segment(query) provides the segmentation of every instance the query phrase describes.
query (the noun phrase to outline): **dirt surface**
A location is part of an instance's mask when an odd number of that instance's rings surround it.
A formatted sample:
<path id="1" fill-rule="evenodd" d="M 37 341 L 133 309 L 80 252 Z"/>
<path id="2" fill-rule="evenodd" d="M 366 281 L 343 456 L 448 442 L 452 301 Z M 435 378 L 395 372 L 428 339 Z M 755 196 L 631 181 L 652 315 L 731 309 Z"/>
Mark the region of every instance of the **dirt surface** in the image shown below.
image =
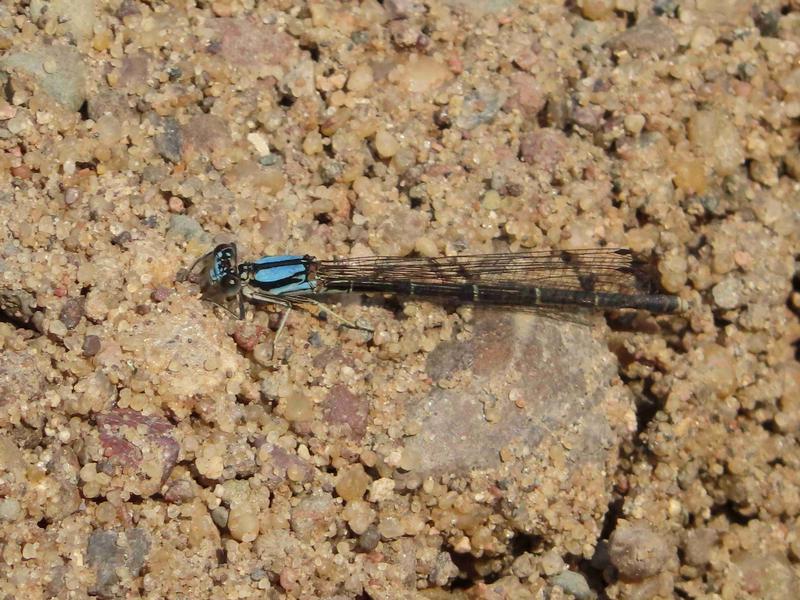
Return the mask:
<path id="1" fill-rule="evenodd" d="M 800 298 L 797 269 L 800 246 L 800 4 L 787 2 L 586 0 L 568 3 L 385 0 L 292 2 L 31 0 L 0 5 L 0 598 L 562 598 L 790 598 L 800 587 Z M 347 329 L 314 310 L 293 312 L 272 356 L 278 310 L 252 307 L 242 322 L 201 301 L 196 286 L 178 279 L 198 256 L 225 241 L 236 241 L 242 258 L 289 253 L 319 256 L 444 255 L 550 248 L 626 247 L 655 266 L 659 286 L 691 304 L 686 314 L 555 315 L 350 295 L 335 311 L 374 330 Z"/>

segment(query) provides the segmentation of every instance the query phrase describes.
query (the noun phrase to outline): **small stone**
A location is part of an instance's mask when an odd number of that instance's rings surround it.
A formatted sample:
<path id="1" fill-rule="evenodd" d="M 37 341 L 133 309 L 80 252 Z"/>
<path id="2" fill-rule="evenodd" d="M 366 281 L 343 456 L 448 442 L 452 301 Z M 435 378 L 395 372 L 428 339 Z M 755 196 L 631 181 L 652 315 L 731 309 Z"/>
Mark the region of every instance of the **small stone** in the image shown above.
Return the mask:
<path id="1" fill-rule="evenodd" d="M 163 158 L 171 162 L 176 164 L 180 162 L 183 145 L 183 137 L 181 127 L 177 120 L 171 117 L 167 117 L 161 122 L 162 132 L 155 137 L 154 141 L 156 149 Z"/>
<path id="2" fill-rule="evenodd" d="M 260 156 L 265 156 L 271 153 L 268 140 L 265 135 L 259 132 L 252 132 L 247 135 L 247 139 L 251 144 Z"/>
<path id="3" fill-rule="evenodd" d="M 310 421 L 314 416 L 314 404 L 311 398 L 299 392 L 294 392 L 286 400 L 286 404 L 284 412 L 284 417 L 288 420 L 293 422 L 304 421 Z"/>
<path id="4" fill-rule="evenodd" d="M 434 124 L 441 129 L 446 129 L 451 127 L 453 123 L 449 113 L 446 108 L 442 108 L 434 112 L 433 117 Z"/>
<path id="5" fill-rule="evenodd" d="M 170 217 L 168 229 L 169 234 L 183 239 L 189 241 L 199 239 L 203 239 L 206 235 L 202 227 L 194 218 L 183 215 L 175 214 Z"/>
<path id="6" fill-rule="evenodd" d="M 259 567 L 251 571 L 249 576 L 252 581 L 260 581 L 267 577 L 267 571 L 260 567 Z"/>
<path id="7" fill-rule="evenodd" d="M 153 302 L 159 303 L 164 301 L 172 294 L 173 290 L 164 286 L 158 286 L 151 292 L 150 297 Z"/>
<path id="8" fill-rule="evenodd" d="M 86 66 L 82 55 L 76 48 L 65 45 L 59 45 L 36 47 L 31 43 L 24 46 L 17 44 L 11 47 L 20 49 L 16 52 L 6 53 L 0 60 L 0 70 L 15 69 L 26 73 L 37 81 L 39 87 L 54 100 L 69 110 L 77 112 L 86 99 Z M 65 15 L 70 14 L 65 23 L 75 24 L 77 20 L 73 18 L 80 10 L 76 8 L 78 3 L 63 2 L 62 6 L 66 9 Z M 91 11 L 91 2 L 82 4 Z M 42 68 L 46 62 L 48 70 Z"/>
<path id="9" fill-rule="evenodd" d="M 349 502 L 343 511 L 342 515 L 350 528 L 355 534 L 360 535 L 364 533 L 375 519 L 376 513 L 366 502 L 359 500 Z"/>
<path id="10" fill-rule="evenodd" d="M 716 305 L 720 308 L 725 309 L 733 309 L 744 304 L 744 300 L 742 295 L 744 291 L 741 279 L 731 276 L 726 278 L 712 288 L 712 296 Z"/>
<path id="11" fill-rule="evenodd" d="M 365 395 L 354 394 L 345 384 L 334 384 L 323 401 L 323 415 L 326 422 L 330 425 L 343 427 L 348 436 L 354 439 L 361 439 L 365 434 L 368 422 L 369 400 Z"/>
<path id="12" fill-rule="evenodd" d="M 382 478 L 372 482 L 369 493 L 369 502 L 381 502 L 389 499 L 393 494 L 395 484 L 393 480 L 389 478 Z"/>
<path id="13" fill-rule="evenodd" d="M 512 95 L 508 98 L 504 104 L 504 109 L 509 110 L 518 109 L 522 115 L 529 119 L 535 118 L 538 113 L 545 107 L 547 100 L 546 94 L 536 78 L 528 73 L 516 71 L 509 76 L 509 82 L 512 89 Z"/>
<path id="14" fill-rule="evenodd" d="M 419 469 L 421 465 L 421 458 L 417 449 L 408 447 L 403 449 L 398 466 L 405 471 L 411 471 Z"/>
<path id="15" fill-rule="evenodd" d="M 139 488 L 137 492 L 143 495 L 152 495 L 158 492 L 177 462 L 180 447 L 173 434 L 176 427 L 166 419 L 156 415 L 146 415 L 128 408 L 115 408 L 109 411 L 98 414 L 96 418 L 97 427 L 104 455 L 108 460 L 109 466 L 116 472 L 136 473 Z"/>
<path id="16" fill-rule="evenodd" d="M 87 335 L 83 340 L 83 355 L 88 358 L 93 356 L 100 352 L 101 345 L 99 336 L 94 335 Z"/>
<path id="17" fill-rule="evenodd" d="M 787 172 L 794 180 L 800 180 L 800 148 L 795 147 L 789 150 L 784 157 L 784 161 Z"/>
<path id="18" fill-rule="evenodd" d="M 118 570 L 123 568 L 134 577 L 138 576 L 145 563 L 151 543 L 149 538 L 143 529 L 133 528 L 120 533 L 113 531 L 95 530 L 89 537 L 86 547 L 86 563 L 95 569 L 95 588 L 90 590 L 89 595 L 101 595 L 105 597 L 114 597 L 113 588 L 119 581 Z"/>
<path id="19" fill-rule="evenodd" d="M 258 512 L 254 504 L 247 502 L 241 502 L 232 506 L 228 517 L 227 526 L 233 538 L 238 541 L 247 542 L 255 540 L 259 532 L 259 525 Z"/>
<path id="20" fill-rule="evenodd" d="M 606 18 L 613 13 L 614 7 L 614 0 L 584 0 L 581 4 L 581 12 L 584 17 L 590 20 L 601 20 Z"/>
<path id="21" fill-rule="evenodd" d="M 379 155 L 383 158 L 391 158 L 397 153 L 400 147 L 394 136 L 385 130 L 381 129 L 375 134 L 375 147 Z"/>
<path id="22" fill-rule="evenodd" d="M 565 570 L 550 579 L 550 582 L 564 590 L 564 592 L 572 596 L 578 600 L 593 600 L 596 596 L 590 587 L 584 576 L 574 571 L 569 570 Z"/>
<path id="23" fill-rule="evenodd" d="M 770 160 L 760 160 L 756 159 L 751 161 L 749 164 L 749 172 L 752 179 L 768 187 L 772 187 L 778 184 L 779 179 L 778 168 L 776 164 Z"/>
<path id="24" fill-rule="evenodd" d="M 354 464 L 341 469 L 337 477 L 336 486 L 337 493 L 346 501 L 361 500 L 366 492 L 369 485 L 372 480 L 366 472 L 361 464 Z"/>
<path id="25" fill-rule="evenodd" d="M 674 173 L 674 182 L 677 187 L 687 193 L 701 194 L 705 192 L 708 183 L 706 177 L 703 161 L 692 155 L 686 153 L 675 156 L 671 162 L 671 166 Z"/>
<path id="26" fill-rule="evenodd" d="M 697 52 L 703 52 L 708 50 L 716 41 L 716 35 L 712 29 L 701 24 L 692 34 L 690 42 L 690 47 Z"/>
<path id="27" fill-rule="evenodd" d="M 224 468 L 224 462 L 221 456 L 217 455 L 205 455 L 205 454 L 195 458 L 195 466 L 201 475 L 209 479 L 219 479 L 222 475 Z"/>
<path id="28" fill-rule="evenodd" d="M 710 562 L 711 558 L 711 552 L 718 539 L 718 535 L 713 529 L 707 528 L 699 528 L 688 532 L 684 552 L 685 562 L 691 566 L 700 567 Z"/>
<path id="29" fill-rule="evenodd" d="M 712 163 L 717 174 L 723 176 L 733 174 L 745 160 L 745 154 L 742 144 L 740 131 L 729 116 L 718 110 L 700 110 L 692 114 L 687 125 L 687 136 L 702 156 L 706 157 Z"/>
<path id="30" fill-rule="evenodd" d="M 135 0 L 123 0 L 118 7 L 115 14 L 117 18 L 122 19 L 128 16 L 139 15 L 140 13 L 138 2 Z"/>
<path id="31" fill-rule="evenodd" d="M 170 482 L 164 494 L 164 498 L 167 502 L 175 504 L 182 504 L 192 500 L 195 496 L 195 486 L 194 482 L 184 479 L 177 479 Z"/>
<path id="32" fill-rule="evenodd" d="M 68 207 L 76 203 L 80 198 L 80 193 L 79 189 L 72 187 L 67 187 L 64 192 L 64 202 Z"/>
<path id="33" fill-rule="evenodd" d="M 223 506 L 220 506 L 210 511 L 211 517 L 214 523 L 218 528 L 223 529 L 227 527 L 230 514 L 229 510 Z"/>
<path id="34" fill-rule="evenodd" d="M 665 56 L 674 53 L 678 43 L 670 28 L 662 19 L 652 17 L 643 20 L 612 39 L 608 44 L 610 48 L 616 52 L 625 50 L 635 56 L 653 54 L 660 56 Z"/>
<path id="35" fill-rule="evenodd" d="M 434 257 L 440 255 L 436 242 L 428 236 L 422 236 L 416 239 L 414 250 L 423 257 Z"/>
<path id="36" fill-rule="evenodd" d="M 67 329 L 65 325 L 60 321 L 51 321 L 48 326 L 48 332 L 57 338 L 63 338 L 67 333 Z"/>
<path id="37" fill-rule="evenodd" d="M 642 114 L 636 113 L 634 114 L 626 115 L 624 119 L 624 124 L 625 128 L 630 134 L 634 135 L 638 135 L 642 130 L 645 124 L 645 118 Z"/>
<path id="38" fill-rule="evenodd" d="M 699 385 L 703 386 L 704 390 L 714 393 L 719 398 L 723 398 L 733 393 L 737 386 L 736 362 L 730 349 L 715 343 L 708 343 L 700 346 L 697 359 L 703 367 L 698 370 L 696 377 Z"/>
<path id="39" fill-rule="evenodd" d="M 572 109 L 570 113 L 570 118 L 573 123 L 591 132 L 595 132 L 599 130 L 604 121 L 601 108 L 595 105 L 577 106 Z"/>
<path id="40" fill-rule="evenodd" d="M 303 142 L 303 150 L 305 154 L 310 156 L 321 153 L 324 147 L 322 135 L 317 131 L 311 131 L 306 137 Z"/>
<path id="41" fill-rule="evenodd" d="M 567 143 L 566 138 L 562 132 L 554 129 L 546 128 L 541 128 L 524 135 L 520 141 L 520 158 L 525 162 L 547 172 L 552 172 L 564 159 L 567 152 Z"/>
<path id="42" fill-rule="evenodd" d="M 0 499 L 0 521 L 12 522 L 17 520 L 22 514 L 21 506 L 18 500 L 9 497 L 7 498 Z"/>
<path id="43" fill-rule="evenodd" d="M 380 534 L 376 526 L 370 526 L 366 531 L 359 536 L 357 544 L 357 550 L 364 552 L 370 552 L 375 549 L 380 541 Z"/>
<path id="44" fill-rule="evenodd" d="M 381 518 L 378 526 L 378 530 L 383 539 L 389 540 L 390 539 L 394 539 L 400 537 L 404 534 L 404 530 L 402 524 L 398 518 L 392 516 Z"/>
<path id="45" fill-rule="evenodd" d="M 84 313 L 84 304 L 82 299 L 71 298 L 66 300 L 59 314 L 59 319 L 67 329 L 73 329 L 78 325 Z"/>
<path id="46" fill-rule="evenodd" d="M 10 104 L 4 102 L 0 102 L 0 121 L 4 121 L 13 118 L 17 113 L 18 109 L 14 106 Z"/>
<path id="47" fill-rule="evenodd" d="M 548 576 L 552 576 L 562 572 L 567 568 L 565 562 L 557 552 L 553 550 L 550 550 L 541 557 L 540 563 L 544 574 Z"/>
<path id="48" fill-rule="evenodd" d="M 501 204 L 501 196 L 496 190 L 490 190 L 485 193 L 483 197 L 482 204 L 487 210 L 496 210 L 500 208 Z"/>
<path id="49" fill-rule="evenodd" d="M 327 119 L 320 124 L 320 133 L 325 136 L 331 136 L 339 130 L 343 125 L 349 121 L 352 114 L 352 112 L 349 108 L 342 107 Z"/>
<path id="50" fill-rule="evenodd" d="M 171 213 L 176 214 L 180 214 L 184 212 L 185 208 L 183 201 L 179 197 L 175 196 L 170 196 L 168 203 L 168 209 Z"/>
<path id="51" fill-rule="evenodd" d="M 32 172 L 30 168 L 26 165 L 20 165 L 11 168 L 10 172 L 12 176 L 18 179 L 28 180 L 32 177 Z"/>
<path id="52" fill-rule="evenodd" d="M 506 95 L 494 87 L 484 85 L 479 87 L 465 97 L 463 105 L 455 121 L 456 128 L 467 130 L 471 130 L 482 124 L 490 123 L 494 121 L 498 113 L 506 103 L 507 99 Z M 534 82 L 533 89 L 525 92 L 520 90 L 518 95 L 508 100 L 507 107 L 512 108 L 518 108 L 529 114 L 534 109 L 532 105 L 539 101 L 534 98 L 539 96 L 537 87 Z M 526 103 L 526 108 L 520 107 L 520 101 Z"/>
<path id="53" fill-rule="evenodd" d="M 456 540 L 453 545 L 453 549 L 456 553 L 461 554 L 466 554 L 470 552 L 472 548 L 470 541 L 468 537 L 462 535 Z"/>
<path id="54" fill-rule="evenodd" d="M 654 531 L 646 523 L 631 523 L 621 522 L 609 539 L 609 556 L 612 563 L 618 570 L 621 578 L 634 581 L 639 581 L 655 575 L 665 569 L 665 565 L 673 555 L 674 551 L 663 537 Z"/>
<path id="55" fill-rule="evenodd" d="M 314 540 L 315 542 L 333 535 L 337 530 L 336 523 L 340 509 L 330 494 L 321 491 L 305 497 L 295 506 L 291 510 L 290 524 L 292 530 L 301 540 L 308 541 Z"/>
<path id="56" fill-rule="evenodd" d="M 367 64 L 360 64 L 350 75 L 347 82 L 347 90 L 355 92 L 362 92 L 367 90 L 373 84 L 373 75 L 371 67 Z"/>
<path id="57" fill-rule="evenodd" d="M 784 553 L 775 551 L 763 554 L 754 550 L 737 552 L 731 558 L 734 567 L 731 572 L 740 582 L 743 597 L 756 598 L 767 600 L 781 600 L 797 596 L 797 591 L 800 587 L 800 581 L 793 568 L 793 564 L 788 560 Z"/>
<path id="58" fill-rule="evenodd" d="M 127 244 L 132 240 L 132 236 L 129 231 L 125 230 L 116 235 L 111 238 L 111 243 L 114 245 L 123 247 Z"/>
<path id="59" fill-rule="evenodd" d="M 459 570 L 453 561 L 451 555 L 447 552 L 440 552 L 437 556 L 434 564 L 428 577 L 428 581 L 437 586 L 442 587 L 446 585 L 459 574 Z"/>

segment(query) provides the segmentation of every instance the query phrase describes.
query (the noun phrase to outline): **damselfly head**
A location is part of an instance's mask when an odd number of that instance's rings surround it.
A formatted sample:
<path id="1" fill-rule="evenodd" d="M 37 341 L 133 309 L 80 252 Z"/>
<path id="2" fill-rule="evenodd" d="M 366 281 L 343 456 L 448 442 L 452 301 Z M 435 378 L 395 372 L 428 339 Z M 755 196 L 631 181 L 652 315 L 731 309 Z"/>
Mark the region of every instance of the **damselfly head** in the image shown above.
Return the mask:
<path id="1" fill-rule="evenodd" d="M 239 293 L 241 286 L 241 281 L 238 274 L 237 259 L 237 253 L 235 244 L 219 244 L 211 253 L 207 284 L 202 286 L 204 299 L 216 302 L 220 299 L 228 299 Z"/>
<path id="2" fill-rule="evenodd" d="M 238 296 L 242 286 L 242 282 L 238 273 L 236 244 L 220 244 L 211 251 L 198 259 L 189 271 L 189 279 L 200 286 L 202 299 L 219 306 L 232 314 L 237 315 L 230 305 L 232 300 L 239 300 Z"/>

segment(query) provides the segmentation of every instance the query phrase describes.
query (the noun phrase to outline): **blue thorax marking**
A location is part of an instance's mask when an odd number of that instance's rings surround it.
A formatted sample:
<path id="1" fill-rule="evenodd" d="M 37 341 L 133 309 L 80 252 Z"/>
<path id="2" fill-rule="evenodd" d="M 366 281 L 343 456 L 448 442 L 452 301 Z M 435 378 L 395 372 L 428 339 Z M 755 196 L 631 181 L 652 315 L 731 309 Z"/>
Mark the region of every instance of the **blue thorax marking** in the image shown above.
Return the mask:
<path id="1" fill-rule="evenodd" d="M 307 256 L 299 256 L 289 255 L 263 257 L 251 263 L 243 263 L 240 267 L 240 275 L 252 286 L 273 295 L 279 295 L 314 291 L 317 282 L 310 278 L 310 266 L 312 259 Z"/>

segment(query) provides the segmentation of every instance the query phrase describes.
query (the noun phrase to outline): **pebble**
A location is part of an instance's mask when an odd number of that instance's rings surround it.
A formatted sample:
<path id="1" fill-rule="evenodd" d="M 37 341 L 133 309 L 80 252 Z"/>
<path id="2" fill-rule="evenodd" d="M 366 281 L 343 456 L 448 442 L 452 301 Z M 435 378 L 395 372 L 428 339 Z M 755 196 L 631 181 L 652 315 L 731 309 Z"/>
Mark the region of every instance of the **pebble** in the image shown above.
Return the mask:
<path id="1" fill-rule="evenodd" d="M 42 89 L 45 93 L 65 108 L 76 113 L 86 99 L 86 68 L 83 62 L 83 57 L 75 47 L 60 45 L 56 46 L 29 47 L 24 50 L 7 54 L 0 59 L 0 70 L 11 68 L 20 69 L 39 81 Z M 48 65 L 50 72 L 43 68 L 44 63 Z"/>
<path id="2" fill-rule="evenodd" d="M 577 600 L 592 600 L 597 597 L 596 593 L 591 589 L 585 577 L 581 574 L 571 570 L 565 570 L 551 577 L 549 581 L 554 585 L 558 586 L 566 593 L 572 596 Z"/>
<path id="3" fill-rule="evenodd" d="M 360 500 L 353 500 L 348 502 L 343 512 L 343 516 L 351 530 L 358 535 L 365 533 L 376 517 L 376 512 L 372 509 L 368 503 Z"/>
<path id="4" fill-rule="evenodd" d="M 168 230 L 171 235 L 179 237 L 187 241 L 204 239 L 206 235 L 203 229 L 197 221 L 193 218 L 185 215 L 177 214 L 170 215 Z"/>
<path id="5" fill-rule="evenodd" d="M 635 56 L 646 54 L 654 54 L 658 56 L 668 56 L 673 54 L 678 43 L 671 28 L 658 18 L 652 17 L 643 19 L 611 40 L 608 44 L 611 49 L 618 52 L 622 50 L 626 50 Z M 600 10 L 611 0 L 599 0 Z"/>
<path id="6" fill-rule="evenodd" d="M 242 542 L 249 542 L 255 540 L 259 532 L 259 525 L 258 512 L 255 506 L 248 502 L 240 502 L 235 504 L 231 507 L 227 522 L 228 529 L 233 539 Z"/>
<path id="7" fill-rule="evenodd" d="M 612 534 L 609 540 L 609 555 L 611 562 L 618 570 L 621 578 L 633 581 L 639 581 L 655 575 L 665 569 L 668 560 L 673 556 L 674 552 L 664 537 L 654 531 L 644 523 L 623 523 L 619 524 Z"/>
<path id="8" fill-rule="evenodd" d="M 602 20 L 610 16 L 613 12 L 615 5 L 614 0 L 584 0 L 580 5 L 582 15 L 586 18 L 592 20 Z"/>
<path id="9" fill-rule="evenodd" d="M 687 564 L 698 567 L 706 565 L 711 559 L 711 553 L 719 538 L 718 534 L 713 530 L 709 528 L 698 528 L 687 532 L 685 547 L 685 559 Z"/>
<path id="10" fill-rule="evenodd" d="M 397 153 L 400 147 L 393 135 L 385 130 L 380 130 L 376 133 L 375 140 L 375 146 L 378 153 L 382 158 L 391 158 Z"/>
<path id="11" fill-rule="evenodd" d="M 344 500 L 349 501 L 361 500 L 366 492 L 372 480 L 365 472 L 362 465 L 358 464 L 348 466 L 340 470 L 337 476 L 336 485 L 336 491 Z"/>
<path id="12" fill-rule="evenodd" d="M 359 64 L 350 75 L 347 82 L 347 90 L 355 92 L 365 92 L 370 88 L 373 82 L 373 73 L 371 67 L 367 64 Z"/>
<path id="13" fill-rule="evenodd" d="M 381 478 L 372 482 L 369 489 L 369 494 L 368 498 L 370 502 L 381 502 L 390 499 L 393 494 L 395 483 L 391 478 Z"/>
<path id="14" fill-rule="evenodd" d="M 161 121 L 161 126 L 162 132 L 156 136 L 154 141 L 156 149 L 163 158 L 173 163 L 177 163 L 181 160 L 183 144 L 183 136 L 181 127 L 177 120 L 168 116 Z"/>
<path id="15" fill-rule="evenodd" d="M 4 498 L 0 500 L 0 520 L 11 522 L 18 520 L 22 516 L 23 512 L 19 501 L 13 498 Z"/>
<path id="16" fill-rule="evenodd" d="M 7 120 L 6 127 L 11 134 L 16 136 L 22 134 L 32 126 L 30 119 L 24 113 Z M 30 168 L 24 165 L 13 168 L 16 172 L 15 176 L 25 179 L 30 178 Z"/>
<path id="17" fill-rule="evenodd" d="M 733 309 L 739 307 L 744 303 L 742 298 L 743 288 L 742 282 L 737 276 L 729 276 L 712 288 L 712 295 L 714 302 L 719 308 L 726 309 Z"/>
<path id="18" fill-rule="evenodd" d="M 637 135 L 641 132 L 646 122 L 645 118 L 642 114 L 636 113 L 634 114 L 626 115 L 623 122 L 626 129 L 629 133 L 633 135 Z"/>
<path id="19" fill-rule="evenodd" d="M 365 532 L 358 536 L 357 549 L 361 552 L 371 552 L 377 547 L 380 542 L 381 536 L 376 526 L 369 526 Z"/>
<path id="20" fill-rule="evenodd" d="M 49 333 L 54 336 L 58 338 L 62 338 L 66 335 L 68 330 L 66 326 L 60 321 L 51 321 L 48 328 Z"/>
<path id="21" fill-rule="evenodd" d="M 301 392 L 294 392 L 287 397 L 283 415 L 287 420 L 292 422 L 305 421 L 310 421 L 314 416 L 314 403 L 312 399 Z"/>
<path id="22" fill-rule="evenodd" d="M 305 138 L 303 142 L 303 150 L 306 155 L 312 156 L 318 154 L 323 151 L 324 148 L 322 135 L 316 131 L 311 131 Z"/>
<path id="23" fill-rule="evenodd" d="M 331 425 L 344 427 L 348 436 L 360 440 L 365 434 L 368 422 L 369 408 L 369 399 L 363 395 L 353 393 L 348 386 L 341 384 L 335 384 L 330 389 L 323 402 L 323 413 L 325 422 Z"/>
<path id="24" fill-rule="evenodd" d="M 59 321 L 68 329 L 73 329 L 79 324 L 84 312 L 84 306 L 83 299 L 70 298 L 65 301 L 59 314 Z"/>
<path id="25" fill-rule="evenodd" d="M 70 206 L 76 203 L 80 198 L 80 192 L 77 188 L 71 187 L 65 188 L 64 197 L 64 201 L 67 206 Z"/>
<path id="26" fill-rule="evenodd" d="M 541 557 L 540 562 L 543 573 L 548 576 L 552 576 L 562 572 L 567 568 L 566 565 L 560 555 L 554 551 L 549 551 Z"/>
<path id="27" fill-rule="evenodd" d="M 402 523 L 398 518 L 392 516 L 388 516 L 380 519 L 378 526 L 378 530 L 381 536 L 385 540 L 389 540 L 397 538 L 404 534 L 404 529 Z"/>

